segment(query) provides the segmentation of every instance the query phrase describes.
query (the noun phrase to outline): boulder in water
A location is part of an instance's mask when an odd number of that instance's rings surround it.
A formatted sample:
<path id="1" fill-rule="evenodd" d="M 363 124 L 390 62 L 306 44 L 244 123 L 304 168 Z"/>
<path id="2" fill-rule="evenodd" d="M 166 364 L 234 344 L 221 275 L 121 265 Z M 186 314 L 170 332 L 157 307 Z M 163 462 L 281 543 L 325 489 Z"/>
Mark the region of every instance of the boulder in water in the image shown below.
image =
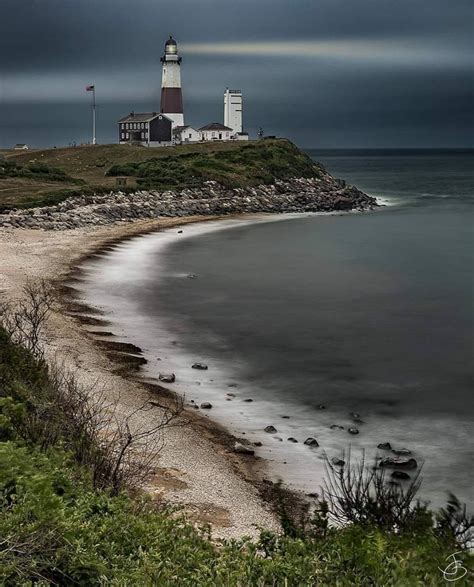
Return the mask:
<path id="1" fill-rule="evenodd" d="M 392 448 L 390 442 L 386 442 L 382 443 L 379 443 L 377 446 L 378 449 L 385 450 L 391 450 Z"/>
<path id="2" fill-rule="evenodd" d="M 409 449 L 403 448 L 397 449 L 393 448 L 392 451 L 395 454 L 399 456 L 407 456 L 412 454 L 412 453 Z"/>
<path id="3" fill-rule="evenodd" d="M 159 380 L 166 383 L 174 383 L 176 378 L 174 373 L 166 374 L 161 374 L 160 372 L 159 376 Z"/>
<path id="4" fill-rule="evenodd" d="M 206 364 L 197 362 L 192 365 L 193 370 L 194 369 L 199 370 L 207 370 L 208 368 L 208 366 Z"/>
<path id="5" fill-rule="evenodd" d="M 408 480 L 410 479 L 410 475 L 403 471 L 400 471 L 396 470 L 391 473 L 391 477 L 394 479 L 403 480 Z"/>
<path id="6" fill-rule="evenodd" d="M 312 447 L 319 447 L 319 444 L 316 439 L 312 437 L 308 437 L 304 442 L 305 445 Z"/>
<path id="7" fill-rule="evenodd" d="M 234 452 L 240 454 L 248 455 L 249 456 L 253 456 L 255 453 L 254 449 L 243 444 L 239 442 L 235 442 L 234 447 Z"/>
<path id="8" fill-rule="evenodd" d="M 207 402 L 204 402 L 200 404 L 201 409 L 211 409 L 213 407 L 211 403 Z"/>
<path id="9" fill-rule="evenodd" d="M 395 468 L 406 469 L 414 469 L 418 467 L 417 461 L 413 458 L 407 459 L 400 457 L 386 457 L 379 462 L 380 467 L 392 468 L 397 469 Z"/>
<path id="10" fill-rule="evenodd" d="M 273 425 L 269 425 L 264 428 L 264 431 L 268 433 L 272 433 L 272 434 L 277 432 L 277 430 Z"/>

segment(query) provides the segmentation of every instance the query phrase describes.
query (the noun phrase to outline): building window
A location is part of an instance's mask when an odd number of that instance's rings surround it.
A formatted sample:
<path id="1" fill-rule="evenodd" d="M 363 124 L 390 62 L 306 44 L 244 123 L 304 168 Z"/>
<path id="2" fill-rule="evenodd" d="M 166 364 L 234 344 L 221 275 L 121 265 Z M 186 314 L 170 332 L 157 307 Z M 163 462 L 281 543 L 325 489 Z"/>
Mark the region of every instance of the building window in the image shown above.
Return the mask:
<path id="1" fill-rule="evenodd" d="M 129 139 L 129 134 L 127 131 L 126 135 L 126 139 Z"/>
<path id="2" fill-rule="evenodd" d="M 192 137 L 192 135 L 190 132 L 188 136 L 189 136 L 189 139 L 193 138 Z"/>
<path id="3" fill-rule="evenodd" d="M 143 132 L 141 132 L 141 138 L 143 141 L 145 137 L 145 133 Z"/>
<path id="4" fill-rule="evenodd" d="M 121 134 L 121 138 L 124 139 L 125 138 L 125 134 L 123 131 Z"/>

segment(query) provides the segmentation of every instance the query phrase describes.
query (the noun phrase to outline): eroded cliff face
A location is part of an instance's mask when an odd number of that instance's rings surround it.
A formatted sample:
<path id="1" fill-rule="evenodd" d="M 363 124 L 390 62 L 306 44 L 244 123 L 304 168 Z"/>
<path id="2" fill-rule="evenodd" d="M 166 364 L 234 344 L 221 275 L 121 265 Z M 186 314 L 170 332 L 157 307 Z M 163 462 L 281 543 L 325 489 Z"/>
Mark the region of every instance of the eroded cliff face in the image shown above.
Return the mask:
<path id="1" fill-rule="evenodd" d="M 92 195 L 72 197 L 54 206 L 10 211 L 0 215 L 0 227 L 28 228 L 50 230 L 65 230 L 88 226 L 112 224 L 118 222 L 130 222 L 137 219 L 147 219 L 163 217 L 183 217 L 195 215 L 220 215 L 240 213 L 288 213 L 371 209 L 377 205 L 377 200 L 352 187 L 324 172 L 320 177 L 291 179 L 286 181 L 276 180 L 273 184 L 254 187 L 227 189 L 212 181 L 205 182 L 202 187 L 172 191 L 137 191 L 133 193 L 113 192 L 103 195 Z"/>

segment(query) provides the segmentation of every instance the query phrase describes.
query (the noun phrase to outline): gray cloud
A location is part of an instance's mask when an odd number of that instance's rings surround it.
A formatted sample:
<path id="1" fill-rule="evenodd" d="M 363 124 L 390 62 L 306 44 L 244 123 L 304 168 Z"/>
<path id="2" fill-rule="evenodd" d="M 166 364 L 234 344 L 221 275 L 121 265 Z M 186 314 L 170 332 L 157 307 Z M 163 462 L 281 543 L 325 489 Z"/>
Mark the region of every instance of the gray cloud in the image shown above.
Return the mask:
<path id="1" fill-rule="evenodd" d="M 429 0 L 243 0 L 89 0 L 0 0 L 0 144 L 9 127 L 12 109 L 60 103 L 76 117 L 81 103 L 87 109 L 89 97 L 84 93 L 84 85 L 95 82 L 102 107 L 103 134 L 114 138 L 113 116 L 132 107 L 159 108 L 160 58 L 165 38 L 172 33 L 178 39 L 183 55 L 184 96 L 188 120 L 197 125 L 222 116 L 222 92 L 225 86 L 239 86 L 245 91 L 246 125 L 252 130 L 262 124 L 270 132 L 286 134 L 305 144 L 353 146 L 375 143 L 379 146 L 464 144 L 471 144 L 473 80 L 471 67 L 473 4 L 470 0 Z M 81 128 L 81 120 L 74 118 L 70 126 Z"/>

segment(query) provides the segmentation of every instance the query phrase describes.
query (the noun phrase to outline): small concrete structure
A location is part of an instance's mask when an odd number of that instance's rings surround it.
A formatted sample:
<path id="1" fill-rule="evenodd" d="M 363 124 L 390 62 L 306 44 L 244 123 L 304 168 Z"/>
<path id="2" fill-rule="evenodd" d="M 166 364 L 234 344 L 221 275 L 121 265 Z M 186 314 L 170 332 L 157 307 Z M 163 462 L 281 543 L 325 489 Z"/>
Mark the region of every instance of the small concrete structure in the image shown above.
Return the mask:
<path id="1" fill-rule="evenodd" d="M 180 144 L 193 143 L 201 141 L 201 134 L 198 130 L 193 127 L 189 126 L 178 126 L 173 129 L 173 144 Z"/>
<path id="2" fill-rule="evenodd" d="M 232 139 L 233 140 L 243 141 L 247 141 L 249 140 L 249 136 L 247 132 L 240 132 L 235 134 L 231 137 Z"/>
<path id="3" fill-rule="evenodd" d="M 26 144 L 17 144 L 14 146 L 14 150 L 28 150 L 29 148 L 30 147 Z"/>

